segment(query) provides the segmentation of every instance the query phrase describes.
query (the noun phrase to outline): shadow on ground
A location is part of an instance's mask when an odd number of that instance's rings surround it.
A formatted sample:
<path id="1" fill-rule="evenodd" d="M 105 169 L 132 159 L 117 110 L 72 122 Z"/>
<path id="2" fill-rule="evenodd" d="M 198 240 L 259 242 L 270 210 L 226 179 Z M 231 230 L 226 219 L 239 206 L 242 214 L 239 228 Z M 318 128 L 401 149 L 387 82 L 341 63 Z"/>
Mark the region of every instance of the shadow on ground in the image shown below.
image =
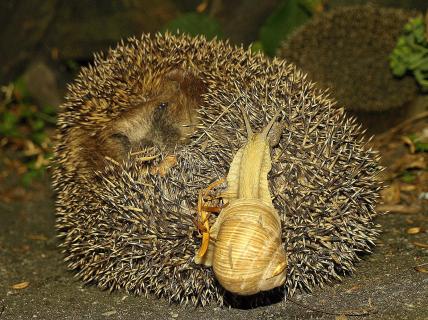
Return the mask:
<path id="1" fill-rule="evenodd" d="M 73 277 L 73 273 L 66 270 L 56 243 L 54 224 L 54 204 L 52 192 L 49 188 L 49 182 L 45 182 L 18 201 L 0 202 L 0 319 L 149 319 L 153 320 L 162 319 L 330 319 L 428 319 L 428 272 L 428 248 L 417 247 L 413 242 L 428 243 L 428 232 L 410 236 L 405 229 L 414 226 L 428 227 L 428 211 L 424 208 L 425 214 L 386 215 L 378 219 L 384 231 L 373 253 L 362 258 L 354 275 L 345 278 L 342 283 L 336 283 L 317 290 L 311 294 L 304 293 L 295 295 L 292 300 L 249 310 L 225 309 L 212 307 L 202 308 L 180 307 L 152 297 L 139 297 L 120 292 L 111 293 L 100 290 L 93 286 L 85 286 Z M 29 282 L 25 289 L 14 289 L 12 285 Z"/>

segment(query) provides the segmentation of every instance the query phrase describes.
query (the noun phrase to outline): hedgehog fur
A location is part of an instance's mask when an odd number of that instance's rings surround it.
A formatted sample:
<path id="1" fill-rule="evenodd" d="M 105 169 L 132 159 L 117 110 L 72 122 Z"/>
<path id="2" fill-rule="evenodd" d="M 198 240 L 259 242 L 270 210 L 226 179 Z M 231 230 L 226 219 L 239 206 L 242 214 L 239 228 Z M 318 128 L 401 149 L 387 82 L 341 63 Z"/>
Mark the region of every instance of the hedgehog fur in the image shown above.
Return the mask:
<path id="1" fill-rule="evenodd" d="M 319 15 L 295 31 L 283 44 L 278 52 L 279 56 L 296 65 L 309 75 L 310 79 L 315 82 L 322 88 L 331 89 L 335 99 L 348 110 L 377 112 L 401 107 L 410 101 L 416 96 L 417 88 L 415 81 L 408 76 L 401 79 L 394 77 L 389 66 L 389 56 L 394 48 L 404 25 L 415 13 L 399 9 L 378 7 L 371 5 L 339 7 Z"/>
<path id="2" fill-rule="evenodd" d="M 122 289 L 138 294 L 153 294 L 181 304 L 204 305 L 208 304 L 229 305 L 235 300 L 215 280 L 212 269 L 194 263 L 194 256 L 201 243 L 195 224 L 198 193 L 212 182 L 226 176 L 233 156 L 247 139 L 241 109 L 247 111 L 253 130 L 260 130 L 277 111 L 281 110 L 283 130 L 278 146 L 272 150 L 272 168 L 269 179 L 273 203 L 281 216 L 283 239 L 289 262 L 286 284 L 277 293 L 290 296 L 297 290 L 309 290 L 353 271 L 358 254 L 370 251 L 379 230 L 372 219 L 376 216 L 374 208 L 381 186 L 377 177 L 380 170 L 377 153 L 368 148 L 359 126 L 311 83 L 292 65 L 277 59 L 270 60 L 259 54 L 216 40 L 208 41 L 201 37 L 192 38 L 184 35 L 157 35 L 151 37 L 145 34 L 141 39 L 131 38 L 109 51 L 105 57 L 96 56 L 94 65 L 83 70 L 71 86 L 60 112 L 53 169 L 53 184 L 56 191 L 57 226 L 62 250 L 69 268 L 76 271 L 79 278 L 105 289 Z M 126 113 L 136 108 L 132 101 L 147 101 L 146 96 L 153 100 L 153 87 L 161 86 L 164 75 L 173 72 L 191 74 L 201 89 L 192 92 L 186 101 L 199 101 L 197 124 L 185 143 L 177 143 L 173 148 L 164 143 L 136 144 L 118 159 L 109 158 L 102 146 L 92 142 Z M 157 174 L 147 169 L 159 167 L 172 154 L 178 162 L 164 174 Z M 93 157 L 104 156 L 94 167 L 78 157 L 88 157 L 88 151 Z M 263 294 L 258 297 L 263 300 L 269 294 Z M 76 131 L 80 140 L 75 144 Z"/>

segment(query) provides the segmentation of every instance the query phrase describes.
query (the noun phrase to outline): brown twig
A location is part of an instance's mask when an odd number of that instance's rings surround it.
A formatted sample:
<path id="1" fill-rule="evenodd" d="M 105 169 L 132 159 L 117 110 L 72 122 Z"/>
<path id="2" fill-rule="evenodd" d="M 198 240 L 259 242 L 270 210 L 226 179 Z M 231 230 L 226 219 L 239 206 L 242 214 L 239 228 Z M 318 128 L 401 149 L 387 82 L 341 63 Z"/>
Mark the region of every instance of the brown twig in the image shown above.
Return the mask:
<path id="1" fill-rule="evenodd" d="M 424 263 L 414 266 L 415 269 L 417 267 L 428 266 L 428 263 Z"/>
<path id="2" fill-rule="evenodd" d="M 396 277 L 393 279 L 395 279 L 399 276 L 401 276 L 405 274 L 408 274 L 409 271 L 411 271 L 415 270 L 415 268 L 427 266 L 428 264 L 428 263 L 423 263 L 415 266 L 411 266 L 401 269 L 400 272 L 399 272 L 394 275 Z M 391 281 L 391 282 L 395 282 L 396 280 Z"/>
<path id="3" fill-rule="evenodd" d="M 397 213 L 400 214 L 415 214 L 421 212 L 422 208 L 420 206 L 414 205 L 406 206 L 408 205 L 396 204 L 381 204 L 376 207 L 376 211 L 379 212 Z"/>
<path id="4" fill-rule="evenodd" d="M 383 142 L 389 138 L 390 136 L 394 135 L 404 129 L 409 125 L 416 121 L 423 119 L 423 118 L 428 117 L 428 111 L 426 111 L 406 120 L 398 125 L 383 133 L 377 136 L 376 141 L 379 142 Z"/>
<path id="5" fill-rule="evenodd" d="M 423 267 L 428 266 L 428 263 L 421 263 L 423 264 L 418 264 L 418 265 L 413 267 L 414 270 L 419 271 L 417 269 L 421 267 Z"/>

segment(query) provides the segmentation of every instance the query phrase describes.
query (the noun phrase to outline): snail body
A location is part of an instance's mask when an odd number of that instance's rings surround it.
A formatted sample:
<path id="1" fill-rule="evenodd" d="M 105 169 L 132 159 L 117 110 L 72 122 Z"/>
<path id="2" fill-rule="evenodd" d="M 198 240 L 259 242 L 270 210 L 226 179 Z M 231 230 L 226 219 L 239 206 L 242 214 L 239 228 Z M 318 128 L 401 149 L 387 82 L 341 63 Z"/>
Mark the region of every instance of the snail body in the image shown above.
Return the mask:
<path id="1" fill-rule="evenodd" d="M 235 155 L 231 164 L 227 178 L 227 190 L 223 196 L 223 200 L 226 205 L 209 231 L 211 239 L 206 254 L 201 257 L 197 255 L 195 261 L 208 266 L 212 265 L 216 278 L 225 289 L 233 293 L 241 295 L 249 295 L 272 289 L 283 284 L 285 280 L 287 261 L 281 238 L 281 223 L 279 215 L 273 205 L 269 191 L 267 175 L 271 169 L 270 145 L 268 139 L 269 132 L 278 116 L 274 117 L 261 133 L 254 134 L 251 130 L 248 120 L 244 113 L 244 118 L 248 135 L 248 141 Z"/>

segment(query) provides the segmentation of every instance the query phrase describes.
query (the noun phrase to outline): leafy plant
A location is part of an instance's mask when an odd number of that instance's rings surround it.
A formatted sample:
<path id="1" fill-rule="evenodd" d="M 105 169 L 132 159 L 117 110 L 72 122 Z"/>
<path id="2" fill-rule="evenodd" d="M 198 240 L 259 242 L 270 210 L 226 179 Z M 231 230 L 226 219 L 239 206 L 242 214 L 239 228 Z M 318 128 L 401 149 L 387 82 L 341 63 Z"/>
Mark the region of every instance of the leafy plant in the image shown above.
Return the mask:
<path id="1" fill-rule="evenodd" d="M 310 19 L 313 13 L 316 12 L 322 11 L 323 5 L 323 0 L 283 0 L 274 12 L 272 13 L 263 26 L 260 31 L 259 38 L 262 48 L 268 55 L 273 56 L 275 55 L 277 49 L 282 41 L 286 39 L 292 31 Z"/>
<path id="2" fill-rule="evenodd" d="M 215 19 L 209 16 L 204 14 L 194 13 L 187 13 L 182 15 L 171 21 L 165 26 L 164 31 L 168 30 L 173 33 L 179 32 L 188 34 L 192 36 L 200 35 L 204 35 L 207 39 L 211 39 L 215 37 L 219 37 L 221 38 L 223 34 L 219 24 Z"/>
<path id="3" fill-rule="evenodd" d="M 397 44 L 390 56 L 390 66 L 394 75 L 401 77 L 405 75 L 408 71 L 412 73 L 421 87 L 423 91 L 428 91 L 428 45 L 425 22 L 422 16 L 420 16 L 410 20 L 404 27 L 402 36 L 399 37 Z"/>
<path id="4" fill-rule="evenodd" d="M 412 143 L 413 143 L 415 152 L 428 152 L 428 141 L 426 137 L 419 136 L 416 134 L 412 134 L 408 136 Z"/>
<path id="5" fill-rule="evenodd" d="M 50 156 L 50 152 L 51 146 L 49 136 L 47 132 L 56 122 L 55 115 L 55 108 L 48 106 L 40 107 L 31 103 L 31 99 L 22 81 L 18 80 L 16 82 L 2 88 L 3 94 L 0 98 L 0 138 L 3 149 L 12 151 L 6 155 L 6 152 L 2 154 L 3 158 L 13 153 L 15 158 L 14 164 L 19 163 L 19 168 L 18 172 L 22 174 L 21 176 L 23 184 L 28 186 L 34 179 L 43 175 Z"/>
<path id="6" fill-rule="evenodd" d="M 415 181 L 416 177 L 414 173 L 410 171 L 404 171 L 401 175 L 401 181 L 405 183 L 413 183 Z"/>

